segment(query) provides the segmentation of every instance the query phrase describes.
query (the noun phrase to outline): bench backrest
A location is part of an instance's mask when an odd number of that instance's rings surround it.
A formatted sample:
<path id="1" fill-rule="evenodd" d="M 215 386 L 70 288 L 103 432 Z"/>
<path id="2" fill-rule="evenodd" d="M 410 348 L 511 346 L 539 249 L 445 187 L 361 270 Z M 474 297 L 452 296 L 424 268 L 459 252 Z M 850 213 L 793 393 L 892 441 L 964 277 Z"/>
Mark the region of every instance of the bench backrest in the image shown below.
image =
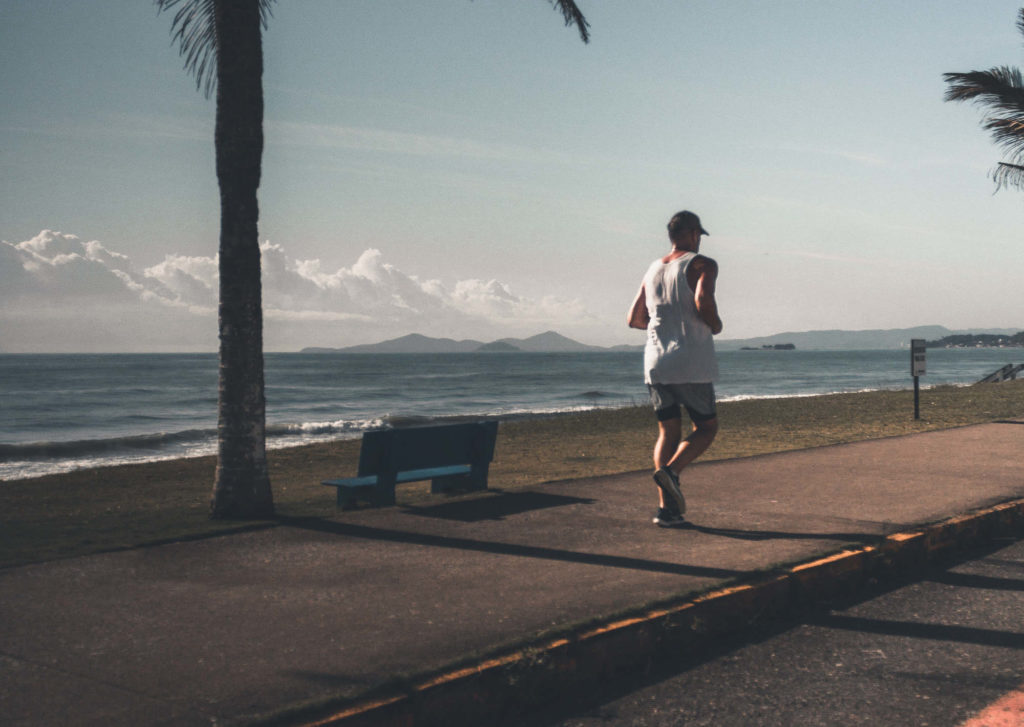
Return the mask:
<path id="1" fill-rule="evenodd" d="M 358 470 L 358 476 L 375 475 L 384 472 L 394 472 L 461 464 L 484 465 L 493 459 L 498 422 L 494 421 L 475 422 L 371 431 L 364 433 Z"/>

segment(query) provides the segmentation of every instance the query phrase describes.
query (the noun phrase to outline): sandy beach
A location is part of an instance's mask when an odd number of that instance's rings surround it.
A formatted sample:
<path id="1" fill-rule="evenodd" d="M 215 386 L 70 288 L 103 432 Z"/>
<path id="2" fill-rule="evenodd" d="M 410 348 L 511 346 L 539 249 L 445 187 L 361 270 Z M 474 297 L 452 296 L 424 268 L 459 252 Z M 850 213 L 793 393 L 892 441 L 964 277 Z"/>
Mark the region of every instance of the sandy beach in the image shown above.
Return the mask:
<path id="1" fill-rule="evenodd" d="M 272 524 L 210 521 L 206 514 L 215 465 L 212 456 L 77 471 L 65 474 L 0 483 L 0 507 L 4 513 L 0 547 L 0 567 Z M 966 387 L 938 387 L 921 391 L 921 418 L 914 421 L 912 391 L 888 391 L 728 402 L 720 404 L 721 432 L 704 459 L 709 461 L 894 436 L 1024 416 L 1024 381 Z M 646 406 L 504 422 L 501 426 L 489 483 L 492 490 L 517 490 L 544 482 L 647 469 L 656 426 Z M 355 473 L 360 441 L 348 440 L 272 451 L 268 454 L 277 513 L 289 517 L 329 517 L 335 515 L 334 490 L 320 485 L 321 480 Z M 399 505 L 429 497 L 427 483 L 415 483 L 399 488 Z M 653 498 L 653 491 L 639 495 Z"/>

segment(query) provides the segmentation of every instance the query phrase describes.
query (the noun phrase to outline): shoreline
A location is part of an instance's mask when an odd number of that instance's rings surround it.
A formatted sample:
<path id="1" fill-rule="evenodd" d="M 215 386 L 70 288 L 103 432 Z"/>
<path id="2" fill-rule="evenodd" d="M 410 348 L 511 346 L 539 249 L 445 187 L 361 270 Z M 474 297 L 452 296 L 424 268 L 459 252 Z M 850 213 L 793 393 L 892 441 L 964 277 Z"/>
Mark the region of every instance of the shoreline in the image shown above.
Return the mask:
<path id="1" fill-rule="evenodd" d="M 509 422 L 647 404 L 647 393 L 630 358 L 576 355 L 562 356 L 557 366 L 541 366 L 535 354 L 522 354 L 528 358 L 513 367 L 493 363 L 455 366 L 415 355 L 401 366 L 374 356 L 352 357 L 369 360 L 344 366 L 344 381 L 334 367 L 287 355 L 268 368 L 267 446 L 272 451 L 310 443 L 360 438 L 364 431 L 380 427 L 486 418 Z M 145 354 L 152 359 L 141 365 L 131 357 L 102 354 L 95 362 L 83 364 L 76 356 L 59 355 L 47 365 L 14 366 L 6 369 L 0 398 L 8 397 L 10 416 L 0 426 L 0 485 L 88 468 L 206 456 L 216 454 L 216 369 L 193 362 L 180 364 L 162 355 Z M 722 404 L 748 400 L 807 399 L 828 394 L 905 390 L 912 384 L 904 358 L 891 351 L 802 351 L 766 362 L 762 356 L 723 352 L 724 377 L 716 387 Z M 1007 363 L 1004 357 L 970 352 L 938 352 L 922 387 L 969 385 Z M 408 377 L 416 395 L 407 399 L 380 383 L 390 376 Z"/>
<path id="2" fill-rule="evenodd" d="M 206 442 L 187 447 L 194 453 L 169 451 L 165 453 L 134 454 L 130 445 L 114 455 L 90 457 L 87 453 L 89 449 L 100 451 L 114 449 L 113 441 L 176 439 L 182 432 L 135 435 L 110 439 L 90 439 L 66 442 L 34 442 L 0 445 L 0 455 L 17 449 L 34 450 L 70 450 L 81 447 L 86 453 L 81 458 L 27 458 L 23 460 L 11 459 L 10 464 L 24 466 L 29 472 L 11 477 L 0 475 L 0 489 L 9 483 L 72 474 L 80 471 L 124 466 L 157 464 L 178 460 L 191 460 L 216 456 L 216 431 L 212 430 Z M 582 405 L 554 410 L 522 411 L 492 414 L 457 414 L 433 416 L 399 415 L 379 417 L 366 429 L 353 428 L 338 432 L 302 434 L 289 431 L 294 425 L 267 424 L 267 452 L 360 440 L 364 432 L 385 425 L 390 428 L 491 419 L 506 423 L 535 421 L 559 417 L 646 407 L 646 402 L 639 404 L 634 401 L 621 401 L 605 405 Z M 812 393 L 741 395 L 719 398 L 719 406 L 748 402 L 814 398 L 819 397 L 910 391 L 896 388 L 870 388 L 861 390 Z M 921 387 L 922 392 L 946 386 L 961 388 L 971 384 L 935 384 Z M 0 473 L 8 462 L 0 461 Z M 274 434 L 274 430 L 282 430 L 283 434 Z"/>
<path id="3" fill-rule="evenodd" d="M 0 567 L 153 543 L 225 533 L 254 523 L 210 521 L 207 512 L 216 463 L 213 455 L 88 469 L 0 483 Z M 720 435 L 701 461 L 728 459 L 895 436 L 1008 419 L 1024 419 L 1024 380 L 972 386 L 939 386 L 921 391 L 921 420 L 913 420 L 913 392 L 905 390 L 777 398 L 722 402 L 719 407 Z M 520 490 L 540 483 L 650 469 L 656 422 L 647 405 L 618 409 L 603 409 L 502 422 L 488 484 L 492 490 Z M 278 517 L 335 517 L 334 490 L 320 485 L 321 480 L 355 474 L 361 440 L 351 439 L 268 450 L 268 464 Z M 439 498 L 429 495 L 429 483 L 413 483 L 399 488 L 399 506 Z"/>

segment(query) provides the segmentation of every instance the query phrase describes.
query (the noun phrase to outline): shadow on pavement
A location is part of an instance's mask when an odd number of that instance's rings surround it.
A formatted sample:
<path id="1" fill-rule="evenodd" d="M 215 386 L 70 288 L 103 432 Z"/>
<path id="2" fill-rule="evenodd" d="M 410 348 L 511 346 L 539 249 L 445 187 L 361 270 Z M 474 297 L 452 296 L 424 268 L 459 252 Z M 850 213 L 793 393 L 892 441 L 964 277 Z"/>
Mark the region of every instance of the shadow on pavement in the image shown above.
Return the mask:
<path id="1" fill-rule="evenodd" d="M 491 520 L 501 520 L 507 517 L 525 512 L 569 505 L 590 505 L 596 501 L 591 498 L 583 498 L 537 492 L 516 492 L 514 493 L 501 493 L 494 496 L 428 506 L 424 507 L 408 506 L 401 508 L 404 513 L 420 516 L 467 522 L 477 522 Z"/>
<path id="2" fill-rule="evenodd" d="M 927 579 L 928 580 L 937 583 L 959 587 L 1007 591 L 1024 591 L 1024 580 L 1014 579 L 950 572 L 945 572 Z"/>
<path id="3" fill-rule="evenodd" d="M 728 579 L 751 574 L 747 571 L 700 566 L 596 553 L 582 552 L 549 547 L 487 541 L 458 537 L 436 535 L 346 523 L 313 518 L 280 518 L 281 525 L 352 538 L 386 541 L 434 547 L 467 550 L 519 557 L 525 557 L 609 567 L 719 579 Z"/>
<path id="4" fill-rule="evenodd" d="M 679 526 L 706 534 L 744 540 L 758 541 L 769 540 L 814 540 L 845 541 L 859 543 L 872 543 L 881 541 L 886 536 L 875 533 L 802 533 L 756 530 L 745 530 L 704 526 L 688 521 L 685 526 Z"/>
<path id="5" fill-rule="evenodd" d="M 909 621 L 890 621 L 834 614 L 828 614 L 810 618 L 807 623 L 825 628 L 849 630 L 875 634 L 899 636 L 991 646 L 1024 649 L 1024 634 L 998 630 L 950 625 L 921 623 Z"/>

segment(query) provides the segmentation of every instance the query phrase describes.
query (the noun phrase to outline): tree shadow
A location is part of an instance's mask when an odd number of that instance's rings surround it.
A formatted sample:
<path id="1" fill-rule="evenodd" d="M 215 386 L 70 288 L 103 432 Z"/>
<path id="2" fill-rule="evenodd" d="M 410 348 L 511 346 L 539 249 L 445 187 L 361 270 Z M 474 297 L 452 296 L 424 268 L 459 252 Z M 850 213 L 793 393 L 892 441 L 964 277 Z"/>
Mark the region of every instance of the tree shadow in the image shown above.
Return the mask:
<path id="1" fill-rule="evenodd" d="M 430 547 L 474 551 L 500 555 L 540 559 L 590 565 L 704 578 L 731 579 L 755 572 L 750 571 L 692 565 L 616 555 L 576 551 L 550 547 L 490 541 L 467 538 L 422 533 L 313 518 L 298 518 L 282 517 L 278 520 L 282 526 L 298 528 L 328 534 L 371 541 L 384 541 Z"/>
<path id="2" fill-rule="evenodd" d="M 1024 634 L 1000 630 L 961 626 L 875 619 L 837 614 L 820 614 L 808 619 L 807 623 L 820 627 L 892 636 L 915 638 L 988 646 L 1005 647 L 1016 649 L 1024 649 Z"/>
<path id="3" fill-rule="evenodd" d="M 705 526 L 687 520 L 685 527 L 701 533 L 734 539 L 754 541 L 777 540 L 821 540 L 851 542 L 867 544 L 876 543 L 885 539 L 886 535 L 875 533 L 824 533 L 802 532 L 787 532 L 763 530 L 750 530 Z"/>
<path id="4" fill-rule="evenodd" d="M 930 582 L 957 587 L 973 588 L 989 590 L 1010 591 L 1024 591 L 1024 580 L 951 572 L 947 571 L 928 578 Z"/>
<path id="5" fill-rule="evenodd" d="M 590 505 L 597 501 L 592 498 L 584 498 L 537 492 L 524 491 L 508 493 L 503 492 L 492 496 L 422 507 L 414 506 L 402 506 L 403 512 L 411 515 L 463 522 L 500 521 L 510 516 L 526 512 L 570 505 Z"/>

